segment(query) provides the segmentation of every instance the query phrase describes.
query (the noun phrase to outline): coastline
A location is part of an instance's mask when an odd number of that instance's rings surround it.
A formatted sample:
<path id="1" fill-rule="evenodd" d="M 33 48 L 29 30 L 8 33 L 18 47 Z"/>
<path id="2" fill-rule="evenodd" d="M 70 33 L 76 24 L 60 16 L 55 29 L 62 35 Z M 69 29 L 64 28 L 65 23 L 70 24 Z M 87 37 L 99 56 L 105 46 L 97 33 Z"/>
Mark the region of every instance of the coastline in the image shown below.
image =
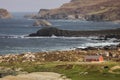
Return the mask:
<path id="1" fill-rule="evenodd" d="M 2 7 L 6 7 L 6 9 L 0 9 L 0 80 L 120 80 L 120 4 L 120 0 L 68 0 L 67 2 L 64 0 L 60 2 L 60 1 L 46 2 L 41 0 L 37 1 L 33 1 L 27 0 L 30 2 L 15 1 L 13 0 L 15 4 L 14 5 L 15 8 L 13 10 L 13 6 L 10 1 L 4 0 L 0 6 Z M 40 8 L 39 12 L 32 12 L 39 8 Z M 11 10 L 11 13 L 8 12 L 7 9 Z M 58 5 L 57 9 L 54 7 Z M 45 7 L 50 9 L 44 9 Z"/>
<path id="2" fill-rule="evenodd" d="M 42 62 L 61 61 L 79 61 L 79 57 L 80 58 L 79 55 L 81 56 L 82 55 L 82 59 L 83 59 L 83 55 L 88 54 L 92 54 L 88 52 L 90 51 L 93 50 L 94 55 L 98 55 L 96 54 L 101 52 L 98 51 L 108 52 L 111 50 L 111 52 L 112 54 L 112 51 L 116 51 L 117 53 L 119 52 L 120 44 L 120 28 L 116 29 L 103 30 L 87 31 L 78 31 L 64 30 L 58 29 L 54 27 L 47 27 L 49 28 L 44 28 L 39 30 L 35 33 L 28 35 L 30 36 L 24 36 L 27 37 L 50 37 L 48 36 L 58 37 L 62 36 L 69 37 L 88 37 L 95 36 L 99 38 L 94 39 L 93 37 L 93 40 L 105 40 L 107 41 L 109 39 L 116 39 L 112 41 L 118 43 L 118 45 L 102 46 L 88 46 L 84 48 L 74 47 L 73 49 L 67 50 L 62 50 L 64 51 L 60 50 L 55 51 L 39 52 L 28 52 L 21 54 L 11 54 L 1 55 L 0 58 L 0 63 L 5 62 L 17 62 L 15 61 L 22 62 L 32 61 L 34 62 L 38 61 Z M 87 53 L 82 53 L 78 51 L 86 52 Z M 119 57 L 119 53 L 117 56 Z M 97 53 L 94 53 L 95 52 Z"/>
<path id="3" fill-rule="evenodd" d="M 22 79 L 25 80 L 27 80 L 23 78 L 29 77 L 28 76 L 31 74 L 36 74 L 32 77 L 36 78 L 36 75 L 41 75 L 37 73 L 41 73 L 41 74 L 45 72 L 45 73 L 52 74 L 49 72 L 55 72 L 54 74 L 60 73 L 59 74 L 61 79 L 66 80 L 73 80 L 77 77 L 76 76 L 78 73 L 73 76 L 73 72 L 75 71 L 80 69 L 78 67 L 77 69 L 78 65 L 80 68 L 83 67 L 83 69 L 87 69 L 89 65 L 89 67 L 91 67 L 89 72 L 89 70 L 83 71 L 85 70 L 80 70 L 79 75 L 84 75 L 88 76 L 88 73 L 89 75 L 91 71 L 95 72 L 94 71 L 93 65 L 96 69 L 98 67 L 101 71 L 101 67 L 103 67 L 103 72 L 98 72 L 97 75 L 100 73 L 102 73 L 102 75 L 100 76 L 108 75 L 110 74 L 103 74 L 105 73 L 104 70 L 106 67 L 107 66 L 111 67 L 108 71 L 108 72 L 110 71 L 112 67 L 119 66 L 120 58 L 120 44 L 115 46 L 96 47 L 89 47 L 82 49 L 84 48 L 76 48 L 75 50 L 57 51 L 39 52 L 34 53 L 30 52 L 25 53 L 21 54 L 9 54 L 1 56 L 0 57 L 0 80 L 3 79 L 13 79 L 11 78 L 18 79 L 20 75 Z M 86 62 L 85 60 L 85 56 L 103 56 L 104 60 L 104 62 Z M 69 72 L 69 69 L 73 71 L 71 72 Z M 77 80 L 79 80 L 79 77 L 78 75 L 77 79 L 78 78 Z M 117 73 L 116 72 L 112 72 L 115 74 Z M 65 73 L 67 72 L 70 73 L 70 74 Z M 93 73 L 91 74 L 93 74 L 91 77 L 95 74 Z M 22 75 L 27 75 L 23 77 Z M 120 74 L 119 71 L 117 74 Z M 30 79 L 34 80 L 33 78 Z M 57 80 L 58 80 L 58 78 L 56 79 Z M 65 70 L 66 72 L 64 72 Z M 65 77 L 65 79 L 63 78 Z M 74 69 L 75 67 L 75 70 Z M 119 76 L 118 77 L 119 79 Z"/>
<path id="4" fill-rule="evenodd" d="M 108 56 L 105 56 L 106 53 L 111 53 L 113 55 L 113 59 L 115 56 L 117 60 L 118 59 L 120 61 L 119 59 L 120 55 L 120 44 L 117 45 L 115 45 L 100 47 L 101 46 L 96 47 L 88 46 L 90 47 L 82 48 L 77 48 L 70 50 L 66 50 L 58 51 L 60 50 L 54 51 L 38 52 L 28 52 L 21 54 L 11 54 L 1 55 L 0 58 L 0 63 L 14 63 L 19 62 L 17 63 L 32 62 L 49 62 L 58 61 L 56 62 L 62 61 L 66 61 L 71 62 L 76 61 L 74 62 L 79 62 L 80 59 L 80 62 L 84 62 L 84 56 L 89 55 L 103 55 L 103 57 L 107 58 L 106 57 Z"/>
<path id="5" fill-rule="evenodd" d="M 75 48 L 71 50 L 67 50 L 59 51 L 61 50 L 55 51 L 37 52 L 28 52 L 20 54 L 11 54 L 1 55 L 0 58 L 0 78 L 2 79 L 6 79 L 6 76 L 9 80 L 9 78 L 18 78 L 18 76 L 25 75 L 36 74 L 33 76 L 36 78 L 35 76 L 38 75 L 37 73 L 41 72 L 53 72 L 61 74 L 62 72 L 62 75 L 65 75 L 65 79 L 62 80 L 74 80 L 75 79 L 77 74 L 82 75 L 88 75 L 89 72 L 91 72 L 92 65 L 93 67 L 94 65 L 96 69 L 97 68 L 99 64 L 99 68 L 101 71 L 101 66 L 104 67 L 113 65 L 115 65 L 111 67 L 119 66 L 120 58 L 120 37 L 119 32 L 120 34 L 120 29 L 113 29 L 111 30 L 91 31 L 82 31 L 80 35 L 87 36 L 88 36 L 94 33 L 94 37 L 96 35 L 99 37 L 95 40 L 106 40 L 110 39 L 115 38 L 114 42 L 118 42 L 119 43 L 118 45 L 102 46 L 89 46 L 85 48 Z M 105 59 L 104 60 L 103 62 L 86 62 L 85 59 L 86 56 L 101 56 Z M 86 70 L 86 71 L 81 70 L 79 71 L 83 71 L 78 73 L 73 76 L 73 72 L 75 71 L 79 69 L 78 68 L 74 70 L 74 66 L 80 67 L 81 69 L 81 66 L 87 69 L 88 65 L 90 68 L 91 66 L 90 71 Z M 104 76 L 104 70 L 103 68 L 103 72 L 98 72 L 97 75 L 100 73 L 102 73 L 102 76 Z M 71 69 L 72 71 L 72 72 L 66 71 L 68 68 L 68 70 Z M 94 72 L 93 74 L 91 77 L 93 78 Z M 94 69 L 92 69 L 93 73 L 94 71 Z M 79 77 L 77 77 L 78 79 L 76 80 L 79 80 Z M 13 75 L 10 77 L 9 76 L 9 75 Z M 116 72 L 112 72 L 115 73 L 116 75 Z M 109 69 L 108 72 L 110 71 Z M 36 73 L 33 72 L 38 72 Z M 66 74 L 69 73 L 71 74 Z M 26 75 L 25 77 L 27 77 Z M 62 77 L 60 78 L 62 79 Z M 25 80 L 24 78 L 23 80 Z M 95 78 L 94 80 L 96 80 Z M 100 34 L 102 35 L 99 35 Z M 56 71 L 57 70 L 59 71 Z M 65 71 L 67 72 L 64 72 Z M 119 72 L 118 73 L 119 75 Z M 118 77 L 119 79 L 119 76 Z"/>

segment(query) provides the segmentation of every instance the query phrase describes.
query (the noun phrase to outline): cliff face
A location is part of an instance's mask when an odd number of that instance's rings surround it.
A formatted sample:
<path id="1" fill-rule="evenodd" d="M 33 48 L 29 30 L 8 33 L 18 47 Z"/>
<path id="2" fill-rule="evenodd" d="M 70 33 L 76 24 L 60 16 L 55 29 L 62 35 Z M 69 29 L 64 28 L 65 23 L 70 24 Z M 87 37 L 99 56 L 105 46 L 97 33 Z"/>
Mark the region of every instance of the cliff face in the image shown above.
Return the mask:
<path id="1" fill-rule="evenodd" d="M 47 10 L 48 9 L 41 9 L 38 14 L 38 17 L 41 18 L 52 19 L 50 18 L 55 19 L 82 19 L 96 21 L 105 21 L 103 20 L 107 21 L 105 20 L 111 21 L 120 20 L 120 0 L 72 0 L 68 3 L 63 4 L 60 8 L 59 8 Z"/>
<path id="2" fill-rule="evenodd" d="M 0 19 L 5 19 L 12 18 L 11 14 L 5 9 L 0 9 Z"/>

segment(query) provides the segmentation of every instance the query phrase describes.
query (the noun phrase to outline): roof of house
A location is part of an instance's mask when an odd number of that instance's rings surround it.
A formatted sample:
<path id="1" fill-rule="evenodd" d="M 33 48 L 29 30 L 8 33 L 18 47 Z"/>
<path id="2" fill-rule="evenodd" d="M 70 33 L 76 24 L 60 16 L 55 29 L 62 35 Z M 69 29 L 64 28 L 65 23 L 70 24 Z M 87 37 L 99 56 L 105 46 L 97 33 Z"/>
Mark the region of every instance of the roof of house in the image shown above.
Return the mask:
<path id="1" fill-rule="evenodd" d="M 98 59 L 102 56 L 91 55 L 89 56 L 85 56 L 85 59 Z"/>

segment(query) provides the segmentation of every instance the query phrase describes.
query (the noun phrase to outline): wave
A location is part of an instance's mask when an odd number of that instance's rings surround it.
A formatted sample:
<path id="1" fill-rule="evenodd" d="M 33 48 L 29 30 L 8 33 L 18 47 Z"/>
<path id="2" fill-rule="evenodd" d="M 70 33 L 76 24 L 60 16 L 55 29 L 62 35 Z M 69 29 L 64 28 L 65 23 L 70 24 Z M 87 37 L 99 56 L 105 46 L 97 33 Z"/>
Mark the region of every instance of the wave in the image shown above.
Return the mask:
<path id="1" fill-rule="evenodd" d="M 93 43 L 86 43 L 82 45 L 79 47 L 77 48 L 81 48 L 92 47 L 96 47 L 105 46 L 118 45 L 120 43 L 118 42 L 111 42 L 107 41 L 109 42 L 105 42 Z"/>
<path id="2" fill-rule="evenodd" d="M 55 39 L 59 39 L 72 40 L 78 39 L 85 40 L 92 40 L 93 38 L 97 38 L 95 37 L 70 37 L 58 36 L 60 37 L 56 36 L 53 35 L 49 37 L 40 36 L 42 37 L 31 37 L 25 36 L 24 38 L 30 39 L 34 39 L 45 38 L 43 39 L 48 38 Z"/>
<path id="3" fill-rule="evenodd" d="M 26 20 L 30 20 L 34 21 L 34 19 L 27 18 L 29 19 Z"/>
<path id="4" fill-rule="evenodd" d="M 26 35 L 7 35 L 3 34 L 1 35 L 0 33 L 0 38 L 7 38 L 5 39 L 10 38 L 25 38 Z"/>
<path id="5" fill-rule="evenodd" d="M 34 39 L 39 38 L 47 38 L 60 39 L 92 39 L 97 37 L 70 37 L 58 36 L 60 37 L 53 35 L 49 37 L 43 37 L 45 36 L 38 37 L 40 36 L 36 37 L 30 37 L 26 34 L 27 35 L 10 35 L 4 34 L 0 34 L 0 38 L 21 38 L 32 39 L 36 38 Z"/>
<path id="6" fill-rule="evenodd" d="M 88 37 L 70 37 L 58 36 L 60 37 L 53 35 L 49 37 L 43 37 L 45 36 L 37 37 L 29 37 L 28 34 L 24 35 L 10 35 L 4 34 L 0 34 L 0 38 L 7 39 L 18 39 L 16 38 L 23 39 L 49 39 L 47 38 L 52 39 L 60 39 L 64 40 L 62 39 L 67 40 L 77 40 L 89 42 L 91 43 L 85 43 L 84 45 L 92 46 L 99 45 L 112 44 L 111 42 L 113 42 L 117 39 L 114 39 L 114 38 L 104 41 L 95 40 L 99 37 L 94 36 Z M 103 43 L 98 43 L 101 42 Z M 106 41 L 107 41 L 107 42 L 106 43 Z M 93 42 L 95 43 L 92 43 Z M 115 43 L 113 43 L 113 44 L 114 44 Z"/>
<path id="7" fill-rule="evenodd" d="M 70 20 L 61 19 L 57 20 L 50 20 L 48 21 L 55 22 L 86 22 L 88 21 L 80 20 Z"/>

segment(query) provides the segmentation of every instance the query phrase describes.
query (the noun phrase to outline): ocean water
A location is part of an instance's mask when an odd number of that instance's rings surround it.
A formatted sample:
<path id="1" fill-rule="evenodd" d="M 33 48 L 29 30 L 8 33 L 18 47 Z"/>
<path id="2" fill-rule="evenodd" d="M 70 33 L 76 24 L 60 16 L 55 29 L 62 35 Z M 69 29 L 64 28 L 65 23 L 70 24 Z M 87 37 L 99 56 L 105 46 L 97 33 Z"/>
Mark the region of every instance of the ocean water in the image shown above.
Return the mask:
<path id="1" fill-rule="evenodd" d="M 93 38 L 98 38 L 93 36 L 89 37 L 63 37 L 65 36 L 57 37 L 53 36 L 49 37 L 33 37 L 35 38 L 29 37 L 24 37 L 32 33 L 33 33 L 42 28 L 40 27 L 38 27 L 32 26 L 35 21 L 36 20 L 29 19 L 25 19 L 23 16 L 27 13 L 13 13 L 14 17 L 15 18 L 9 19 L 0 19 L 0 54 L 11 54 L 15 53 L 15 54 L 27 52 L 35 52 L 44 51 L 61 50 L 66 50 L 73 49 L 79 47 L 83 48 L 89 46 L 99 46 L 112 45 L 119 44 L 112 41 L 115 39 L 111 39 L 106 41 L 93 40 Z M 111 29 L 120 28 L 120 24 L 115 23 L 111 22 L 95 22 L 89 21 L 71 20 L 49 20 L 53 25 L 53 26 L 57 27 L 61 29 L 70 30 L 96 30 Z"/>

